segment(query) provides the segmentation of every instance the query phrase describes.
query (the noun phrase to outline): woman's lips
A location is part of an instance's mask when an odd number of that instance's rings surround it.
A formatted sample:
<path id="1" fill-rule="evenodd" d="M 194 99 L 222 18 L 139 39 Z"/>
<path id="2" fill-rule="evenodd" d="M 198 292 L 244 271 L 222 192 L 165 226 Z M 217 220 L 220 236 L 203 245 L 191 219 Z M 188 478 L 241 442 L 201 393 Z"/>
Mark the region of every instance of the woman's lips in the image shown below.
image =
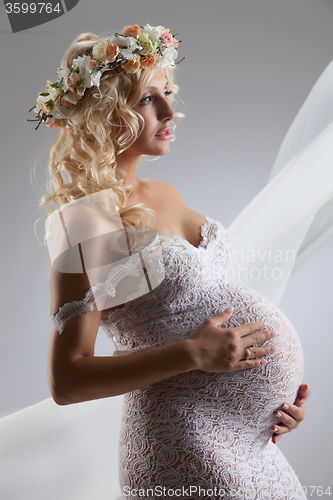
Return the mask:
<path id="1" fill-rule="evenodd" d="M 171 134 L 170 131 L 171 127 L 167 127 L 167 128 L 163 130 L 159 133 L 155 135 L 155 137 L 163 140 L 167 140 L 171 138 Z"/>

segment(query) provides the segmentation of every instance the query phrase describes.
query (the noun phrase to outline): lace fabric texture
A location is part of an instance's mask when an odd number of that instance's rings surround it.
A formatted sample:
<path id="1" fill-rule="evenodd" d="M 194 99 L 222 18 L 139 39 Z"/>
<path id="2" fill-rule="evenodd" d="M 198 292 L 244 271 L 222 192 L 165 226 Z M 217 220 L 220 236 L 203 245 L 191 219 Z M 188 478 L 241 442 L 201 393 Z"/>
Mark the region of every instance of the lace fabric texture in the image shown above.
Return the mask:
<path id="1" fill-rule="evenodd" d="M 288 320 L 272 303 L 256 292 L 227 277 L 232 258 L 232 247 L 229 235 L 220 223 L 206 216 L 206 222 L 201 228 L 202 240 L 197 248 L 178 236 L 172 236 L 172 242 L 163 254 L 165 278 L 153 291 L 128 302 L 121 309 L 113 309 L 101 326 L 117 346 L 119 354 L 171 344 L 188 337 L 207 319 L 231 305 L 235 311 L 232 317 L 223 327 L 231 327 L 254 321 L 263 320 L 279 334 L 267 343 L 276 345 L 276 352 L 266 356 L 268 363 L 263 367 L 231 373 L 211 373 L 195 371 L 179 375 L 125 395 L 119 454 L 119 472 L 120 484 L 123 491 L 162 487 L 171 488 L 192 488 L 192 498 L 216 498 L 211 493 L 214 488 L 224 490 L 224 499 L 279 500 L 298 500 L 306 498 L 297 477 L 280 450 L 270 440 L 272 433 L 271 426 L 279 420 L 272 414 L 284 401 L 293 401 L 301 382 L 303 369 L 303 354 L 297 334 Z M 74 302 L 72 311 L 79 310 Z M 125 495 L 132 500 L 138 496 Z"/>

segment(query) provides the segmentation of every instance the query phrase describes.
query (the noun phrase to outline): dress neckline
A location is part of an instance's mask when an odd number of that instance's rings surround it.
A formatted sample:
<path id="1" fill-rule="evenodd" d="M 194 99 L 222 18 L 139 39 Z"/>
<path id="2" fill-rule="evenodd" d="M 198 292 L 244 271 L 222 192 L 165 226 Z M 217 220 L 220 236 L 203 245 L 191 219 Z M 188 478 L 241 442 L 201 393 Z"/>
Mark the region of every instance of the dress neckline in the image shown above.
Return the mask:
<path id="1" fill-rule="evenodd" d="M 201 238 L 202 236 L 202 238 L 198 245 L 199 246 L 195 246 L 188 241 L 187 239 L 183 238 L 178 235 L 171 235 L 171 238 L 179 240 L 189 246 L 197 250 L 201 248 L 205 248 L 205 247 L 207 243 L 207 233 L 210 226 L 213 220 L 206 216 L 203 217 L 207 220 L 200 226 Z"/>

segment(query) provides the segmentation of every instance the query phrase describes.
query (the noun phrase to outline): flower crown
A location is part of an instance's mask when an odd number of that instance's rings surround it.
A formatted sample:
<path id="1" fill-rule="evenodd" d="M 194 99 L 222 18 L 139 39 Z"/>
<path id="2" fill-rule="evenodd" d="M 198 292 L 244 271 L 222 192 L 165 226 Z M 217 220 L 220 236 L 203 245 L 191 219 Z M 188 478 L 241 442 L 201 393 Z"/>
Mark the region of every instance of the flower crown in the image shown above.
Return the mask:
<path id="1" fill-rule="evenodd" d="M 171 34 L 170 30 L 161 26 L 153 27 L 146 23 L 146 26 L 128 26 L 124 29 L 122 34 L 116 33 L 108 39 L 102 38 L 92 47 L 92 56 L 79 56 L 73 60 L 71 68 L 57 69 L 58 79 L 54 84 L 47 79 L 46 91 L 38 94 L 37 104 L 28 111 L 34 110 L 37 115 L 36 119 L 26 121 L 38 121 L 37 129 L 43 121 L 50 128 L 59 127 L 54 119 L 63 117 L 56 111 L 55 102 L 59 101 L 59 107 L 70 108 L 75 106 L 85 93 L 86 88 L 99 87 L 100 79 L 104 72 L 120 66 L 125 73 L 134 74 L 140 68 L 147 68 L 157 66 L 162 68 L 176 66 L 174 62 L 178 55 L 178 48 L 180 41 L 176 40 L 177 33 Z"/>

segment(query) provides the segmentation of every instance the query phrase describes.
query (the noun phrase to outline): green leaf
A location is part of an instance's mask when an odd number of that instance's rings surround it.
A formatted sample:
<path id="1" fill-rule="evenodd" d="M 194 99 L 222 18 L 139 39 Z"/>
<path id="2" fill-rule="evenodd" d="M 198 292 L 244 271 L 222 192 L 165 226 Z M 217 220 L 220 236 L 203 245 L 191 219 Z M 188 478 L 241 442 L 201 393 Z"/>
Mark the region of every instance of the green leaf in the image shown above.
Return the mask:
<path id="1" fill-rule="evenodd" d="M 46 96 L 51 95 L 47 92 L 43 92 L 38 94 L 41 96 Z"/>

